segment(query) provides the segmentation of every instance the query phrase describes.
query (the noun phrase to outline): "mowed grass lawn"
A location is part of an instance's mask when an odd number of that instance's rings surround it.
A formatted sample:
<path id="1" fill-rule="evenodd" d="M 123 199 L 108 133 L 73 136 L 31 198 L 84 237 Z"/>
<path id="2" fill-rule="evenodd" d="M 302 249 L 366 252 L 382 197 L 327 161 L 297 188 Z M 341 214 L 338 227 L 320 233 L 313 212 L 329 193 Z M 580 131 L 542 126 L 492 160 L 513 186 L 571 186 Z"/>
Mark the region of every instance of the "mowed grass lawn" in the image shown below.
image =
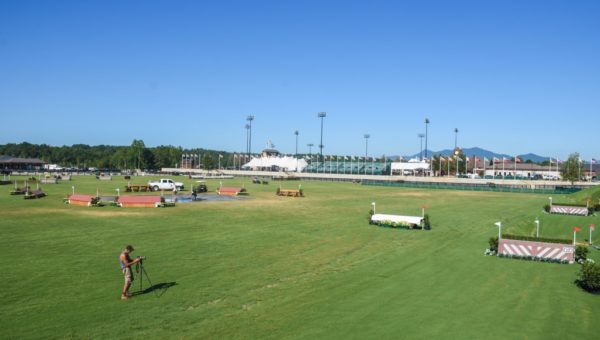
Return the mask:
<path id="1" fill-rule="evenodd" d="M 600 225 L 600 218 L 546 215 L 542 211 L 548 195 L 408 189 L 366 186 L 348 183 L 302 182 L 305 198 L 276 197 L 274 193 L 279 183 L 285 188 L 297 188 L 299 181 L 255 185 L 245 178 L 223 181 L 224 185 L 245 185 L 250 194 L 247 199 L 224 202 L 181 203 L 175 208 L 158 209 L 68 206 L 61 202 L 73 184 L 79 193 L 112 193 L 127 182 L 120 177 L 105 183 L 90 177 L 75 177 L 72 181 L 42 187 L 50 195 L 44 199 L 27 201 L 20 196 L 9 196 L 10 186 L 0 186 L 0 269 L 3 277 L 0 292 L 0 338 L 313 338 L 371 338 L 528 339 L 597 337 L 600 330 L 600 296 L 589 295 L 573 284 L 580 266 L 532 262 L 483 256 L 489 238 L 498 234 L 494 222 L 502 220 L 505 232 L 535 235 L 535 218 L 540 217 L 542 236 L 572 238 L 572 225 L 586 226 L 578 237 L 587 239 L 587 224 Z M 119 300 L 123 279 L 118 266 L 118 253 L 127 243 L 136 246 L 135 255 L 147 255 L 146 268 L 152 283 L 172 287 L 141 294 L 128 301 Z M 420 205 L 427 204 L 433 229 L 429 231 L 410 231 L 375 227 L 367 223 L 368 210 L 374 200 L 380 213 L 420 215 Z M 219 181 L 208 181 L 209 189 L 213 192 Z M 555 202 L 572 200 L 567 196 L 555 196 Z M 591 257 L 600 260 L 599 251 L 590 249 Z M 132 183 L 144 183 L 150 178 L 135 178 Z M 139 289 L 137 280 L 131 291 Z"/>

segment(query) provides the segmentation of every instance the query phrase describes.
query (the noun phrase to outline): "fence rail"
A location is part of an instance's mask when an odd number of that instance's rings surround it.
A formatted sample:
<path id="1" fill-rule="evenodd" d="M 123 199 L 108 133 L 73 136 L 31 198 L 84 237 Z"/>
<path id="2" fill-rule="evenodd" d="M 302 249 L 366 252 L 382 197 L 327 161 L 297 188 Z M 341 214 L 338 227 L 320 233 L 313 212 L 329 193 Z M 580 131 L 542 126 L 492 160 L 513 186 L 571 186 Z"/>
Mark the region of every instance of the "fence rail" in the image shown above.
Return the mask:
<path id="1" fill-rule="evenodd" d="M 364 180 L 360 182 L 363 185 L 412 188 L 436 189 L 451 190 L 476 191 L 506 192 L 523 193 L 552 194 L 569 194 L 580 191 L 580 188 L 569 188 L 561 187 L 541 189 L 535 189 L 523 187 L 494 184 L 472 184 L 444 183 L 422 182 L 390 182 Z"/>

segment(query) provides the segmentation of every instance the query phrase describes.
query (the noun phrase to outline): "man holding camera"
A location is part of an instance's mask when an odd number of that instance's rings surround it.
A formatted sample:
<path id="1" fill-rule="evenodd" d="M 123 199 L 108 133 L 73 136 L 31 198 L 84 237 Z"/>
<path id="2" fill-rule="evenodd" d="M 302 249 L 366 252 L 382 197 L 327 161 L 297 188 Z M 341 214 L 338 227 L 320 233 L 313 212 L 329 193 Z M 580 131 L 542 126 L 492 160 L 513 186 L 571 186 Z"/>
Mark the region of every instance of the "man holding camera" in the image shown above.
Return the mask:
<path id="1" fill-rule="evenodd" d="M 124 275 L 125 281 L 121 297 L 122 300 L 127 300 L 130 296 L 129 292 L 128 292 L 133 280 L 134 280 L 133 273 L 131 267 L 133 265 L 140 262 L 141 258 L 139 257 L 134 260 L 130 259 L 130 253 L 134 251 L 133 245 L 127 245 L 121 253 L 119 257 L 120 266 L 122 271 Z"/>

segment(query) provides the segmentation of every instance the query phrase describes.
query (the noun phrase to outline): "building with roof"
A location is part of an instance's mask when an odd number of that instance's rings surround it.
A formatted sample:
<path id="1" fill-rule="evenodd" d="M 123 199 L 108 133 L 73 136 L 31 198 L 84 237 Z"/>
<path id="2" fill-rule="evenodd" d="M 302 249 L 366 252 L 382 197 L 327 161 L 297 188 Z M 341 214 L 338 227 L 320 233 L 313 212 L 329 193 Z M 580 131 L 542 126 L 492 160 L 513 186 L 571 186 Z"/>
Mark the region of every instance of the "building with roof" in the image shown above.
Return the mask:
<path id="1" fill-rule="evenodd" d="M 0 168 L 3 171 L 11 171 L 34 170 L 39 170 L 47 163 L 37 158 L 23 158 L 15 157 L 4 155 L 0 155 Z"/>

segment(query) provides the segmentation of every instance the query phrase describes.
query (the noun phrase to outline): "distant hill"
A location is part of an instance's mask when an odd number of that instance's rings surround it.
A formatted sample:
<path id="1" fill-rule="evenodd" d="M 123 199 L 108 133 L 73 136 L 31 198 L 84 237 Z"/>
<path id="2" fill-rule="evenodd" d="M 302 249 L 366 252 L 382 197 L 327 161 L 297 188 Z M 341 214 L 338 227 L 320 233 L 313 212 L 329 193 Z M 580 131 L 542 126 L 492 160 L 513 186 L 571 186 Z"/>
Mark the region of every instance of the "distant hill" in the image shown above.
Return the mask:
<path id="1" fill-rule="evenodd" d="M 485 158 L 492 159 L 493 157 L 500 158 L 504 157 L 512 159 L 515 155 L 502 154 L 476 147 L 470 148 L 463 148 L 463 153 L 469 156 L 476 156 L 481 158 Z M 531 153 L 526 153 L 528 154 L 518 155 L 520 159 L 524 162 L 529 160 L 535 163 L 540 163 L 548 160 L 550 158 Z M 449 149 L 443 149 L 445 150 L 436 151 L 428 150 L 427 153 L 430 158 L 433 155 L 439 155 L 448 156 L 453 154 L 453 150 Z M 417 154 L 402 156 L 406 159 L 419 158 L 421 153 L 415 153 Z M 423 151 L 423 155 L 425 155 L 425 151 Z"/>

